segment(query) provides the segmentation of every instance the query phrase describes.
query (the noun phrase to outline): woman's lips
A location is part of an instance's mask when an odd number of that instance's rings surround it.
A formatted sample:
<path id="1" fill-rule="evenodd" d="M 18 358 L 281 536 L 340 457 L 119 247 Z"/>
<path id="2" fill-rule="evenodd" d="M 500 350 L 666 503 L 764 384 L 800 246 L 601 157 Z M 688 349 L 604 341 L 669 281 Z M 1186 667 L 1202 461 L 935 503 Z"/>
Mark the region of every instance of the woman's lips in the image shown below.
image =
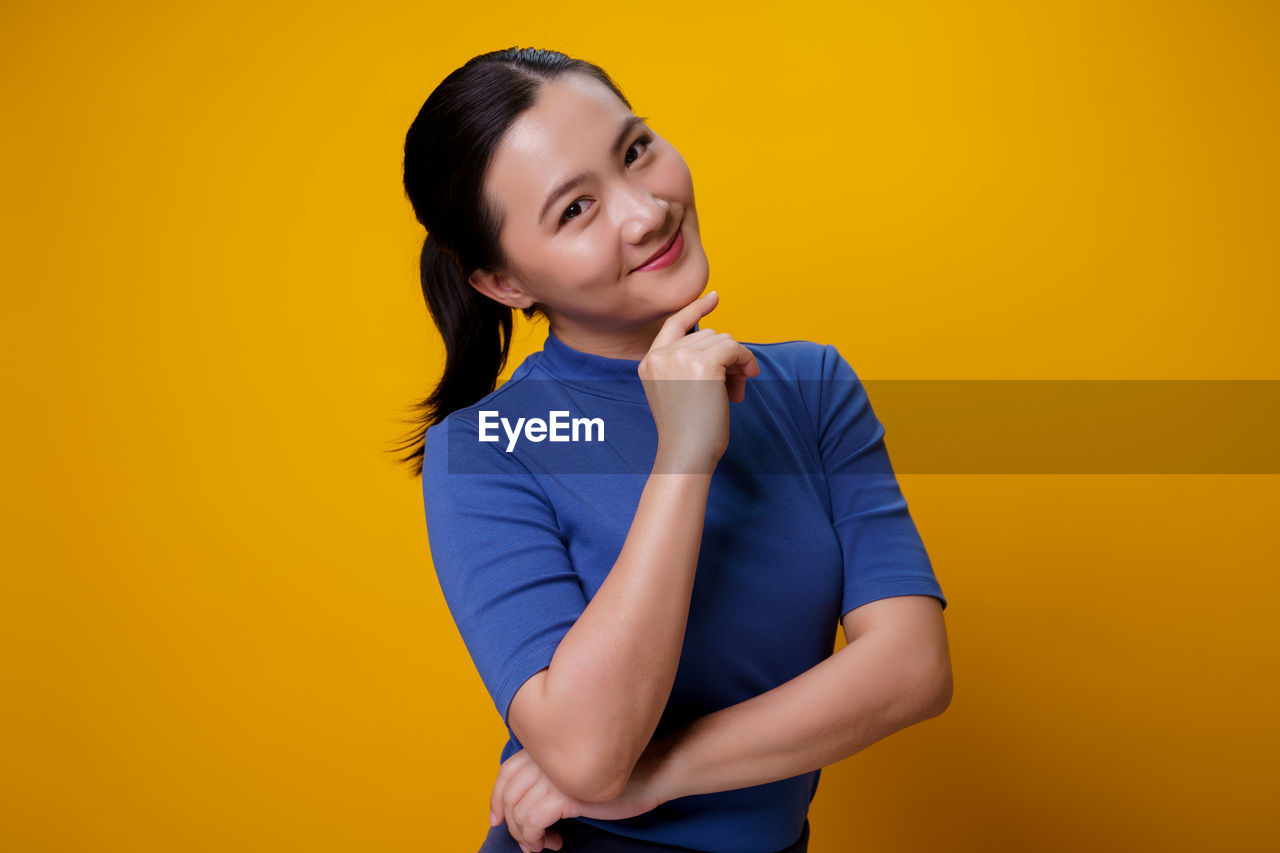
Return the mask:
<path id="1" fill-rule="evenodd" d="M 665 268 L 675 262 L 681 255 L 684 245 L 684 240 L 682 230 L 683 219 L 672 240 L 664 250 L 651 260 L 632 271 L 650 271 Z"/>

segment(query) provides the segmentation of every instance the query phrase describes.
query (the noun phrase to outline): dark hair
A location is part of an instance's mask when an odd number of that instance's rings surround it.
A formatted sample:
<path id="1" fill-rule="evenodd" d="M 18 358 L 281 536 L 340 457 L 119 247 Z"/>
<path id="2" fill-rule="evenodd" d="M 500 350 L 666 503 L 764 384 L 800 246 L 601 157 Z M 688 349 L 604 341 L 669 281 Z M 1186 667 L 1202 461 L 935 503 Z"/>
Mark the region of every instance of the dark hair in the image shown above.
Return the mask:
<path id="1" fill-rule="evenodd" d="M 571 72 L 585 73 L 606 84 L 630 110 L 630 104 L 603 68 L 552 50 L 512 47 L 474 57 L 448 75 L 430 94 L 406 133 L 404 155 L 404 187 L 418 221 L 427 229 L 420 260 L 421 287 L 431 316 L 445 343 L 446 359 L 442 377 L 430 396 L 416 403 L 418 427 L 396 450 L 412 449 L 401 461 L 412 464 L 414 476 L 421 476 L 426 430 L 456 410 L 471 405 L 492 391 L 509 354 L 513 325 L 513 310 L 476 291 L 467 280 L 476 269 L 502 269 L 506 262 L 498 243 L 502 220 L 484 196 L 484 177 L 493 152 L 511 124 L 534 103 L 543 83 Z M 540 312 L 537 305 L 521 310 L 530 319 Z"/>

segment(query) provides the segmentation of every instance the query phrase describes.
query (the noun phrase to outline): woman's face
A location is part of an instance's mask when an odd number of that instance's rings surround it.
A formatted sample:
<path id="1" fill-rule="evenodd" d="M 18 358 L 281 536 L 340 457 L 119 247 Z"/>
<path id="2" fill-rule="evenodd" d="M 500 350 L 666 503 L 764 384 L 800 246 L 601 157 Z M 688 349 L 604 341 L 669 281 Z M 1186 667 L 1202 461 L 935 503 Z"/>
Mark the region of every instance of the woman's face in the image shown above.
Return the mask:
<path id="1" fill-rule="evenodd" d="M 496 147 L 486 175 L 486 196 L 501 216 L 500 243 L 508 265 L 501 271 L 478 271 L 470 280 L 484 293 L 511 307 L 541 306 L 560 339 L 587 350 L 623 353 L 654 334 L 665 318 L 697 298 L 708 282 L 709 266 L 701 243 L 690 170 L 677 150 L 646 127 L 603 83 L 586 75 L 571 73 L 542 85 L 534 105 L 519 116 Z"/>

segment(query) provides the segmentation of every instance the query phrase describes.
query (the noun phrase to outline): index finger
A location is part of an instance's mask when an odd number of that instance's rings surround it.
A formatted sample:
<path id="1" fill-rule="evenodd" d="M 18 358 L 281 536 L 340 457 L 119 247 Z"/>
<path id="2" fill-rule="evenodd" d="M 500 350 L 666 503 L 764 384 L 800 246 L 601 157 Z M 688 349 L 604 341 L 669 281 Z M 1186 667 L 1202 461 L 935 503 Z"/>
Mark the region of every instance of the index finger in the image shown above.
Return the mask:
<path id="1" fill-rule="evenodd" d="M 718 304 L 718 291 L 712 290 L 695 300 L 667 319 L 656 336 L 652 346 L 666 345 L 679 340 L 695 324 L 714 309 Z"/>
<path id="2" fill-rule="evenodd" d="M 760 372 L 760 368 L 754 354 L 739 342 L 732 361 L 726 363 L 726 374 L 740 374 L 746 377 L 756 377 Z"/>

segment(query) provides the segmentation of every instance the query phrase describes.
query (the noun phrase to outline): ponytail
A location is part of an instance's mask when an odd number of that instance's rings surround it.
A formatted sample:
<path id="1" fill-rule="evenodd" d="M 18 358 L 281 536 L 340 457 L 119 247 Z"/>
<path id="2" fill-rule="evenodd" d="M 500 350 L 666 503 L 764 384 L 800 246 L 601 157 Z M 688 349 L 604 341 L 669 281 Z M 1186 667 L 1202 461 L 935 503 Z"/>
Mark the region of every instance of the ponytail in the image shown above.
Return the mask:
<path id="1" fill-rule="evenodd" d="M 406 443 L 413 451 L 401 460 L 413 464 L 416 475 L 421 476 L 426 430 L 457 410 L 474 404 L 495 389 L 498 377 L 508 358 L 513 334 L 513 310 L 480 293 L 466 281 L 456 256 L 429 234 L 424 242 L 420 259 L 420 275 L 423 294 L 433 320 L 444 342 L 446 350 L 445 366 L 438 384 L 429 396 L 417 403 L 419 427 Z M 533 315 L 532 308 L 525 315 Z"/>

